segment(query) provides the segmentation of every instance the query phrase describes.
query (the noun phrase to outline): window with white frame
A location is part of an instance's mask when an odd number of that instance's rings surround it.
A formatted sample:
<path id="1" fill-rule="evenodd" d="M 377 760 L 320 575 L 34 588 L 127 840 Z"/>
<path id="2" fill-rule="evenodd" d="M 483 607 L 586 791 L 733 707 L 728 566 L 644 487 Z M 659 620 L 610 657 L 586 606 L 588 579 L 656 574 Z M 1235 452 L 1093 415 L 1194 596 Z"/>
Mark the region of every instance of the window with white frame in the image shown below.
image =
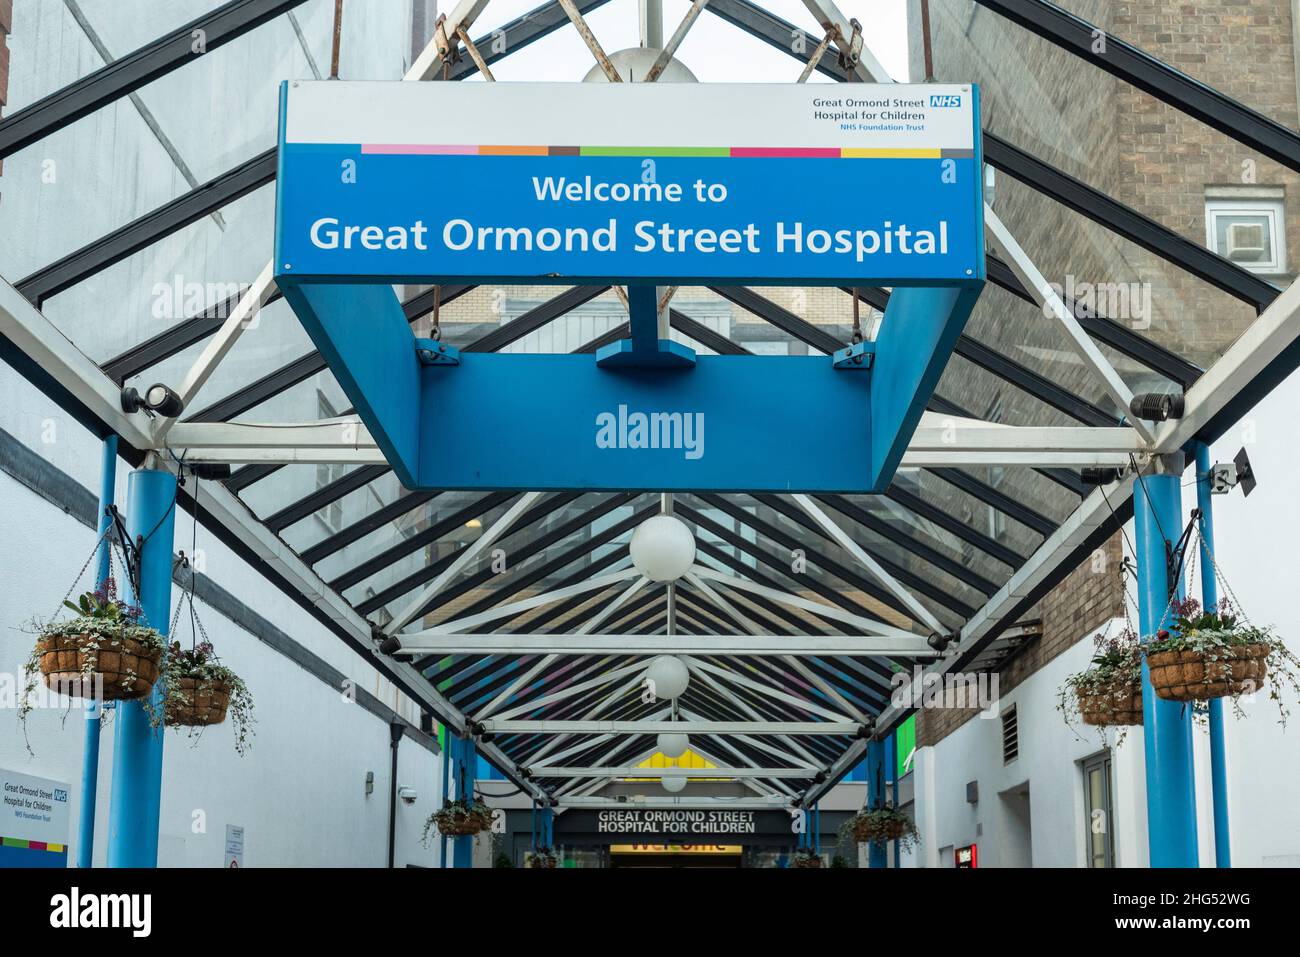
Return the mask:
<path id="1" fill-rule="evenodd" d="M 1221 256 L 1252 272 L 1267 274 L 1281 274 L 1287 271 L 1286 256 L 1285 213 L 1282 189 L 1270 187 L 1233 187 L 1207 190 L 1206 209 L 1207 245 Z"/>

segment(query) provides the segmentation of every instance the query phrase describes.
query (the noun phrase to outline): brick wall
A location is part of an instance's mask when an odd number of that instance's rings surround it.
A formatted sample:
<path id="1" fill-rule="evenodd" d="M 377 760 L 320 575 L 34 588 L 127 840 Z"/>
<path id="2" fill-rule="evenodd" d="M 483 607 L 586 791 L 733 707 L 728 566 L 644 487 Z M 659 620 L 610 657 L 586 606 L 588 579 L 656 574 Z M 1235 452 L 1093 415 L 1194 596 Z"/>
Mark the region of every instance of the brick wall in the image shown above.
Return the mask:
<path id="1" fill-rule="evenodd" d="M 981 85 L 985 127 L 1197 243 L 1206 243 L 1206 189 L 1252 185 L 1280 188 L 1284 195 L 1289 275 L 1267 278 L 1286 286 L 1300 261 L 1300 177 L 1202 124 L 968 0 L 930 0 L 936 79 L 949 82 L 974 81 Z M 1255 318 L 1254 310 L 1001 174 L 994 207 L 1051 282 L 1138 282 L 1150 285 L 1150 324 L 1130 319 L 1139 333 L 1202 365 L 1211 365 Z M 1299 125 L 1292 0 L 1212 0 L 1195 4 L 1153 0 L 1078 0 L 1066 6 L 1074 13 L 1293 129 Z M 1042 638 L 1009 662 L 1000 677 L 1001 691 L 1009 690 L 1122 609 L 1118 541 L 1107 544 L 1107 574 L 1096 575 L 1088 561 L 1042 600 L 1030 616 L 1041 620 Z M 1023 322 L 1024 308 L 1003 294 L 987 292 L 968 329 L 1090 400 L 1106 405 L 1093 374 L 1072 360 L 1053 324 Z M 967 711 L 935 711 L 918 718 L 918 743 L 933 744 L 974 715 Z M 976 411 L 1003 386 L 974 375 L 961 396 Z M 1147 374 L 1111 355 L 1134 391 L 1164 387 Z M 919 26 L 912 31 L 911 66 L 914 77 L 922 74 Z M 919 24 L 919 1 L 909 0 L 911 23 Z M 1015 416 L 1027 407 L 1020 403 L 1007 418 L 1022 423 L 1034 420 Z M 1061 358 L 1037 364 L 1031 350 Z M 950 368 L 944 386 L 954 384 Z"/>
<path id="2" fill-rule="evenodd" d="M 10 51 L 7 44 L 7 37 L 12 31 L 12 12 L 13 0 L 0 0 L 0 115 L 4 114 L 4 109 L 8 101 L 8 89 L 10 66 Z M 0 161 L 0 175 L 3 171 L 3 163 Z"/>
<path id="3" fill-rule="evenodd" d="M 1026 618 L 1040 620 L 1041 635 L 1008 660 L 999 673 L 998 694 L 1007 693 L 1080 640 L 1088 640 L 1106 621 L 1123 615 L 1123 596 L 1120 572 L 1122 557 L 1120 537 L 1117 533 L 1045 596 Z M 919 712 L 917 720 L 917 745 L 922 746 L 936 743 L 977 714 L 975 709 L 926 709 Z"/>

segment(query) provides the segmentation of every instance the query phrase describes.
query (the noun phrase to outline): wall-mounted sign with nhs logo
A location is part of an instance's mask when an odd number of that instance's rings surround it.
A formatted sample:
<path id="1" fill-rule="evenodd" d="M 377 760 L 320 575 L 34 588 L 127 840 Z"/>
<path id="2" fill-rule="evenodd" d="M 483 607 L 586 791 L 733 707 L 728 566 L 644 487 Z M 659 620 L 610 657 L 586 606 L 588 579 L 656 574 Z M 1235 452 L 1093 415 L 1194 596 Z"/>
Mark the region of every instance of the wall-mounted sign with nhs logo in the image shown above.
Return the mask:
<path id="1" fill-rule="evenodd" d="M 973 278 L 982 268 L 974 87 L 744 84 L 382 83 L 300 82 L 284 88 L 277 252 L 280 272 L 309 277 L 363 276 L 404 280 L 622 282 L 637 279 L 680 282 L 926 282 Z"/>
<path id="2" fill-rule="evenodd" d="M 978 90 L 972 85 L 353 83 L 332 81 L 283 84 L 276 227 L 276 280 L 401 479 L 409 486 L 448 488 L 866 491 L 885 488 L 985 280 Z M 876 340 L 824 358 L 707 356 L 658 337 L 654 286 L 738 285 L 890 286 L 890 302 Z M 415 339 L 390 283 L 624 285 L 629 303 L 630 337 L 590 355 L 506 356 L 466 354 Z M 842 414 L 848 409 L 862 432 L 846 436 Z M 833 439 L 809 425 L 836 421 Z"/>

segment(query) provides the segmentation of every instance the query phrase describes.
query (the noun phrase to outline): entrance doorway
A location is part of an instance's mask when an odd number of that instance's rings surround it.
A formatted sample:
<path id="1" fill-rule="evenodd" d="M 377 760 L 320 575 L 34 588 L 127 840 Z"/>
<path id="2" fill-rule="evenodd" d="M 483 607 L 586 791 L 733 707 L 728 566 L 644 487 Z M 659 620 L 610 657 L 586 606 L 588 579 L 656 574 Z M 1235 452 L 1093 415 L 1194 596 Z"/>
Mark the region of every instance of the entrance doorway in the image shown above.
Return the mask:
<path id="1" fill-rule="evenodd" d="M 743 848 L 739 845 L 674 845 L 652 844 L 625 844 L 609 846 L 609 867 L 614 868 L 653 868 L 657 869 L 702 868 L 738 868 L 742 866 Z"/>

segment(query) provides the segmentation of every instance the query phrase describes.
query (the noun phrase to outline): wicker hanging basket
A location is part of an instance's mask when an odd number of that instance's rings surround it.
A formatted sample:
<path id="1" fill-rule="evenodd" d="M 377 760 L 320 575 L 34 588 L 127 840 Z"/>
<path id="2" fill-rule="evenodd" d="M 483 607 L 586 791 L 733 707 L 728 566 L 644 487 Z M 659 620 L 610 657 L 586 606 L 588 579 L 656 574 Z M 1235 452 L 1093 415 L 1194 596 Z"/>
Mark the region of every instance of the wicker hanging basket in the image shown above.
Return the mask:
<path id="1" fill-rule="evenodd" d="M 1139 726 L 1143 724 L 1143 705 L 1141 682 L 1121 682 L 1109 685 L 1075 686 L 1076 697 L 1081 720 L 1086 724 L 1100 727 L 1119 726 Z"/>
<path id="2" fill-rule="evenodd" d="M 158 677 L 163 649 L 123 635 L 88 633 L 57 633 L 40 636 L 37 641 L 35 651 L 44 682 L 51 690 L 79 697 L 106 700 L 129 700 L 148 697 Z"/>
<path id="3" fill-rule="evenodd" d="M 558 865 L 558 856 L 552 852 L 545 850 L 540 850 L 530 854 L 528 866 L 532 868 L 555 869 Z"/>
<path id="4" fill-rule="evenodd" d="M 865 817 L 856 819 L 853 825 L 853 839 L 855 844 L 887 844 L 891 841 L 896 841 L 907 833 L 907 821 L 899 818 L 874 819 Z"/>
<path id="5" fill-rule="evenodd" d="M 165 723 L 169 726 L 202 727 L 220 724 L 225 721 L 230 702 L 231 688 L 225 680 L 186 676 L 168 678 L 168 684 L 175 682 L 175 690 L 170 688 L 165 713 Z"/>
<path id="6" fill-rule="evenodd" d="M 814 854 L 795 854 L 790 860 L 789 866 L 792 868 L 807 868 L 818 869 L 823 867 L 823 862 L 821 856 Z"/>
<path id="7" fill-rule="evenodd" d="M 1269 645 L 1261 643 L 1217 648 L 1211 652 L 1189 649 L 1148 652 L 1147 659 L 1152 687 L 1156 694 L 1163 699 L 1182 701 L 1205 700 L 1248 693 L 1261 687 L 1267 675 L 1267 661 L 1270 651 Z"/>

